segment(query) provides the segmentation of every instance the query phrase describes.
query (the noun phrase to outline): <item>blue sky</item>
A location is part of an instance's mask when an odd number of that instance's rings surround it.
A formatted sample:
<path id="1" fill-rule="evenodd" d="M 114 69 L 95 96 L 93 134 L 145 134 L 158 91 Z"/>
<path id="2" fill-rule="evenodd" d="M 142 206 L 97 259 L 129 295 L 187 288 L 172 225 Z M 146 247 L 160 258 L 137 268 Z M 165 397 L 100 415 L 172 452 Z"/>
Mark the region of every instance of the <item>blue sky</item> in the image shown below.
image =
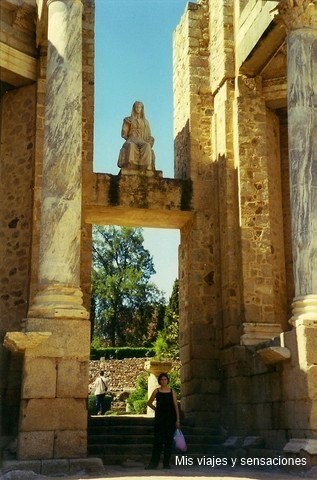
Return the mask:
<path id="1" fill-rule="evenodd" d="M 185 10 L 187 0 L 95 0 L 96 5 L 95 18 L 95 118 L 94 171 L 114 174 L 118 174 L 117 160 L 119 151 L 122 145 L 121 131 L 122 119 L 130 114 L 132 105 L 137 99 L 145 104 L 145 114 L 151 125 L 152 134 L 155 139 L 156 169 L 163 171 L 163 176 L 172 178 L 174 174 L 173 157 L 173 96 L 172 73 L 172 54 L 173 32 Z M 174 281 L 178 274 L 177 252 L 179 241 L 179 232 L 174 230 L 144 229 L 145 247 L 152 253 L 157 274 L 151 278 L 169 296 Z"/>

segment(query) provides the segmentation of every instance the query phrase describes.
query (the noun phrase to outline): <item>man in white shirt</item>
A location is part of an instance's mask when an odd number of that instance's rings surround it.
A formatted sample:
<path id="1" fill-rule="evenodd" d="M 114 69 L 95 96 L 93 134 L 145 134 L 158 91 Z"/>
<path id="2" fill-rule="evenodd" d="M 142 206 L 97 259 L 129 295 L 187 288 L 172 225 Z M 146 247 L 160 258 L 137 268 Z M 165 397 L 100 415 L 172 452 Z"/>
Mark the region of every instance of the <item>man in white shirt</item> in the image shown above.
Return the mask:
<path id="1" fill-rule="evenodd" d="M 99 375 L 96 379 L 94 383 L 94 391 L 96 398 L 96 404 L 97 414 L 100 415 L 104 415 L 105 413 L 105 394 L 108 389 L 106 383 L 104 376 L 104 371 L 100 371 Z"/>

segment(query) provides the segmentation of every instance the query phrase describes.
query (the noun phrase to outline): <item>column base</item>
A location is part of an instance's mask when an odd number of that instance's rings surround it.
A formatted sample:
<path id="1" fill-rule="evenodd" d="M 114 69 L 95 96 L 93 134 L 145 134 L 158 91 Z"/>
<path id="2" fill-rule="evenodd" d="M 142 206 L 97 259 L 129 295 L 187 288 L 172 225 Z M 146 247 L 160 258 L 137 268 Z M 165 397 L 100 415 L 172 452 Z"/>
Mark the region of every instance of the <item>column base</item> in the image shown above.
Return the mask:
<path id="1" fill-rule="evenodd" d="M 51 285 L 42 287 L 37 293 L 29 310 L 28 315 L 29 318 L 71 318 L 76 319 L 81 318 L 85 320 L 89 318 L 89 314 L 82 304 L 82 299 L 83 295 L 79 287 L 70 287 L 63 285 Z"/>
<path id="2" fill-rule="evenodd" d="M 293 315 L 289 321 L 289 323 L 295 327 L 300 325 L 313 326 L 317 326 L 317 294 L 308 294 L 310 295 L 299 296 L 294 298 L 292 305 L 292 309 Z"/>
<path id="3" fill-rule="evenodd" d="M 281 325 L 277 324 L 265 323 L 243 323 L 243 330 L 244 332 L 240 339 L 240 345 L 256 345 L 270 340 L 279 335 L 282 331 Z"/>

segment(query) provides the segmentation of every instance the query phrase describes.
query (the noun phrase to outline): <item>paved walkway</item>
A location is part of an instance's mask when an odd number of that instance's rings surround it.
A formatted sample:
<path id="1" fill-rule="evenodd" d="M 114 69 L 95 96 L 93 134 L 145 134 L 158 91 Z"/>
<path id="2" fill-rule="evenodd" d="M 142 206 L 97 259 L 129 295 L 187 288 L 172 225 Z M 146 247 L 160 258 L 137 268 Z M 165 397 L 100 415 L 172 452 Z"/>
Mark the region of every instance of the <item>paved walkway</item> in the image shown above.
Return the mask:
<path id="1" fill-rule="evenodd" d="M 115 480 L 135 480 L 151 478 L 154 480 L 161 480 L 165 479 L 172 480 L 184 479 L 189 480 L 202 480 L 206 479 L 221 480 L 233 480 L 231 479 L 243 480 L 303 480 L 303 478 L 317 478 L 317 472 L 315 471 L 310 474 L 304 474 L 298 475 L 281 471 L 277 469 L 271 471 L 258 470 L 251 468 L 243 468 L 239 467 L 231 468 L 223 468 L 201 467 L 194 466 L 192 467 L 175 467 L 168 471 L 160 469 L 152 471 L 148 471 L 143 469 L 133 467 L 129 469 L 122 467 L 105 467 L 105 475 L 100 477 L 93 477 L 77 476 L 78 480 L 88 478 L 92 479 Z"/>
<path id="2" fill-rule="evenodd" d="M 64 480 L 144 480 L 148 479 L 159 480 L 177 480 L 181 479 L 188 480 L 202 480 L 206 479 L 221 480 L 304 480 L 302 478 L 317 479 L 317 466 L 309 472 L 303 472 L 300 474 L 292 473 L 288 473 L 278 469 L 267 470 L 237 467 L 215 468 L 203 466 L 201 467 L 194 466 L 186 467 L 175 467 L 168 471 L 161 469 L 150 471 L 144 470 L 144 468 L 134 467 L 106 466 L 103 474 L 99 475 L 75 474 L 77 475 L 53 477 L 49 476 L 36 475 L 32 472 L 11 472 L 3 477 L 0 475 L 4 480 L 56 480 L 61 477 Z"/>

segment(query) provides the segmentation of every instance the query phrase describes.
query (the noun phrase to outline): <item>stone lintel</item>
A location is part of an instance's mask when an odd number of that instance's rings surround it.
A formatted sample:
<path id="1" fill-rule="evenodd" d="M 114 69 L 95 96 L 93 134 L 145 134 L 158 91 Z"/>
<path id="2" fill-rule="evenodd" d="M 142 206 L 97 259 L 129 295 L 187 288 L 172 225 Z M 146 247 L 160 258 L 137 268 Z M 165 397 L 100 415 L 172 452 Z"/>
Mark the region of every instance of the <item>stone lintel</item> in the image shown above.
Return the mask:
<path id="1" fill-rule="evenodd" d="M 282 108 L 287 106 L 287 84 L 286 77 L 282 77 L 273 79 L 263 80 L 262 85 L 262 93 L 268 107 L 273 109 Z"/>
<path id="2" fill-rule="evenodd" d="M 302 438 L 304 439 L 293 438 L 284 446 L 283 451 L 287 453 L 300 453 L 301 450 L 305 451 L 311 455 L 317 455 L 317 439 L 308 439 Z"/>
<path id="3" fill-rule="evenodd" d="M 263 349 L 257 350 L 257 354 L 258 354 L 265 364 L 272 364 L 280 362 L 287 360 L 291 358 L 291 353 L 289 349 L 285 347 L 272 346 Z"/>
<path id="4" fill-rule="evenodd" d="M 138 175 L 150 177 L 157 176 L 162 178 L 162 171 L 154 170 L 135 169 L 129 168 L 121 168 L 120 173 L 120 175 Z"/>
<path id="5" fill-rule="evenodd" d="M 279 25 L 271 24 L 266 33 L 259 41 L 256 46 L 245 60 L 240 69 L 241 73 L 251 76 L 255 76 L 261 74 L 271 62 L 285 41 L 286 34 L 284 29 L 281 29 Z"/>
<path id="6" fill-rule="evenodd" d="M 180 229 L 194 219 L 194 212 L 183 211 L 137 208 L 116 206 L 118 207 L 94 205 L 91 204 L 86 206 L 84 212 L 85 222 L 89 224 L 110 225 L 116 225 L 132 227 L 139 227 L 141 224 L 143 227 L 156 228 Z"/>
<path id="7" fill-rule="evenodd" d="M 37 78 L 37 59 L 17 50 L 10 46 L 0 42 L 0 66 L 1 80 L 18 87 L 35 82 Z"/>
<path id="8" fill-rule="evenodd" d="M 15 353 L 23 353 L 27 350 L 36 349 L 42 344 L 47 341 L 52 334 L 51 332 L 40 331 L 42 332 L 26 332 L 28 333 L 20 332 L 7 332 L 4 339 L 4 346 L 12 352 Z"/>
<path id="9" fill-rule="evenodd" d="M 181 228 L 195 216 L 192 206 L 192 182 L 188 180 L 165 178 L 156 175 L 148 176 L 140 174 L 128 175 L 115 175 L 95 173 L 90 175 L 89 183 L 91 193 L 84 209 L 84 218 L 87 224 L 114 224 L 133 227 L 140 226 L 158 228 Z"/>

